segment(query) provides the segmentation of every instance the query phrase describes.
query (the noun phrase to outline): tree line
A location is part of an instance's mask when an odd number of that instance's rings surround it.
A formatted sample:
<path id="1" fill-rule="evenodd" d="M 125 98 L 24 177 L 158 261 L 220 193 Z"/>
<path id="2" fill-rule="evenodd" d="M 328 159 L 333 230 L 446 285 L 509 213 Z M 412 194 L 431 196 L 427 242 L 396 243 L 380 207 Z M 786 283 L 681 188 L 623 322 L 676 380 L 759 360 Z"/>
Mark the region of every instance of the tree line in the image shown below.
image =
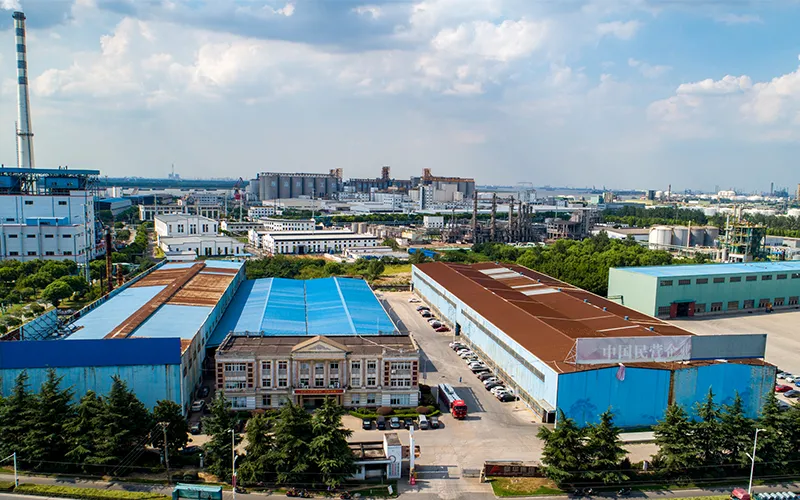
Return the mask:
<path id="1" fill-rule="evenodd" d="M 256 279 L 268 277 L 273 277 L 293 279 L 305 279 L 322 278 L 336 276 L 361 276 L 370 280 L 374 280 L 381 276 L 385 269 L 386 264 L 397 263 L 396 259 L 389 258 L 373 259 L 359 259 L 352 263 L 330 261 L 320 258 L 303 258 L 289 257 L 282 255 L 278 255 L 270 257 L 245 261 L 247 279 Z"/>
<path id="2" fill-rule="evenodd" d="M 620 430 L 613 422 L 613 413 L 609 410 L 601 415 L 598 423 L 582 428 L 559 411 L 558 426 L 553 430 L 542 428 L 538 435 L 545 443 L 543 451 L 543 474 L 562 487 L 585 484 L 594 485 L 648 484 L 747 478 L 751 462 L 748 454 L 752 452 L 755 430 L 759 429 L 755 471 L 758 476 L 786 477 L 800 470 L 800 442 L 793 435 L 800 421 L 800 405 L 794 405 L 785 410 L 781 408 L 773 392 L 769 394 L 758 418 L 752 419 L 746 417 L 742 400 L 737 393 L 730 404 L 715 404 L 713 392 L 710 388 L 705 400 L 694 405 L 691 416 L 681 405 L 671 404 L 663 417 L 653 428 L 656 443 L 659 449 L 647 468 L 632 465 L 619 438 Z"/>
<path id="3" fill-rule="evenodd" d="M 151 413 L 119 377 L 114 377 L 109 392 L 102 396 L 90 390 L 75 403 L 72 388 L 62 388 L 62 377 L 57 376 L 55 370 L 50 369 L 37 393 L 29 390 L 28 375 L 24 370 L 16 377 L 14 387 L 8 397 L 0 398 L 0 458 L 15 453 L 21 469 L 54 472 L 76 472 L 121 475 L 136 467 L 149 464 L 146 446 L 164 449 L 164 435 L 162 423 L 166 425 L 168 455 L 175 457 L 187 442 L 188 425 L 177 403 L 168 400 L 158 401 Z"/>
<path id="4" fill-rule="evenodd" d="M 303 486 L 337 488 L 355 472 L 354 457 L 347 443 L 352 431 L 343 427 L 341 419 L 346 410 L 328 397 L 324 404 L 311 415 L 303 407 L 288 402 L 276 412 L 270 413 L 262 412 L 254 414 L 247 422 L 245 430 L 246 439 L 245 454 L 237 459 L 237 476 L 243 484 L 269 483 L 290 486 Z M 210 408 L 211 415 L 203 420 L 205 432 L 212 437 L 205 447 L 209 471 L 223 481 L 230 480 L 232 469 L 232 439 L 238 444 L 241 438 L 234 432 L 235 418 L 230 411 L 231 405 L 222 393 L 218 393 Z"/>

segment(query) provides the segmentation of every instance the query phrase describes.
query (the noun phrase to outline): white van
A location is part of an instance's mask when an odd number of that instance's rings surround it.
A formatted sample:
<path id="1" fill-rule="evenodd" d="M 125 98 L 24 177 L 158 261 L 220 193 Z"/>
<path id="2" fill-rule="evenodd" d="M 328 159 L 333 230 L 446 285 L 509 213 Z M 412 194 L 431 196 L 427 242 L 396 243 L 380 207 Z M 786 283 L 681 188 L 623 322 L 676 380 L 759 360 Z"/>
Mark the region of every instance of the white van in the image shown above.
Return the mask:
<path id="1" fill-rule="evenodd" d="M 421 415 L 419 416 L 418 425 L 420 430 L 425 430 L 429 428 L 429 422 L 426 416 L 425 415 Z"/>

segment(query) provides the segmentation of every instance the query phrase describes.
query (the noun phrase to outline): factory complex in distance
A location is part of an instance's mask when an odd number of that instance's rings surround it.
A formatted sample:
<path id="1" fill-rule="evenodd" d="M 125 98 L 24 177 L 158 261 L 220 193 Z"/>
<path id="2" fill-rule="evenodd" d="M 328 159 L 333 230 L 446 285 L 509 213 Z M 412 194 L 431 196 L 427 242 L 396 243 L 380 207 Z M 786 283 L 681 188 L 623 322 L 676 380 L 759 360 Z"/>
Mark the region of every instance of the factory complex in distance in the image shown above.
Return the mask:
<path id="1" fill-rule="evenodd" d="M 655 425 L 672 401 L 691 412 L 696 402 L 703 400 L 712 387 L 717 402 L 729 403 L 737 392 L 742 397 L 747 415 L 755 418 L 774 385 L 776 368 L 763 360 L 766 341 L 766 335 L 712 336 L 694 336 L 687 331 L 522 266 L 487 263 L 466 265 L 437 262 L 415 265 L 412 271 L 414 289 L 460 337 L 545 422 L 556 422 L 558 409 L 581 425 L 597 422 L 600 414 L 610 408 L 616 424 L 627 428 Z"/>

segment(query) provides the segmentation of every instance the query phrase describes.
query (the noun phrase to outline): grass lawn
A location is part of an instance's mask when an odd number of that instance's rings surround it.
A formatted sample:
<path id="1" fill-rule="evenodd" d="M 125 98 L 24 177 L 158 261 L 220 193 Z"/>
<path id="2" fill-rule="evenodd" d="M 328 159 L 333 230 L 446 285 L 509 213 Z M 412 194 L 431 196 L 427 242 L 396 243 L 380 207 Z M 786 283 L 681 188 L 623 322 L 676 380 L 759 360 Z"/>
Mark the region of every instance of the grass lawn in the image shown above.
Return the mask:
<path id="1" fill-rule="evenodd" d="M 508 477 L 489 478 L 494 494 L 499 497 L 530 496 L 539 496 L 562 495 L 565 493 L 557 487 L 554 482 L 546 478 Z"/>
<path id="2" fill-rule="evenodd" d="M 413 266 L 409 263 L 404 264 L 389 264 L 385 266 L 385 269 L 382 275 L 387 276 L 407 273 L 411 273 L 411 268 Z"/>

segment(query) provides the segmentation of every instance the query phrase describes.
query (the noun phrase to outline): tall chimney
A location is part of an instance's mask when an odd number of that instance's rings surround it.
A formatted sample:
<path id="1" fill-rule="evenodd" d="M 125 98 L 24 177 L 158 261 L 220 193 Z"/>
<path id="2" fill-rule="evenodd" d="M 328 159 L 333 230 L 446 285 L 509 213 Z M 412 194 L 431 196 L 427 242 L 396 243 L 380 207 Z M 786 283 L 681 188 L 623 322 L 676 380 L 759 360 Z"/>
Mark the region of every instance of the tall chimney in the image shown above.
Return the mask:
<path id="1" fill-rule="evenodd" d="M 31 126 L 30 107 L 27 72 L 25 17 L 24 13 L 18 11 L 13 13 L 15 31 L 17 64 L 18 92 L 17 150 L 18 168 L 35 168 L 33 149 L 33 135 Z"/>

